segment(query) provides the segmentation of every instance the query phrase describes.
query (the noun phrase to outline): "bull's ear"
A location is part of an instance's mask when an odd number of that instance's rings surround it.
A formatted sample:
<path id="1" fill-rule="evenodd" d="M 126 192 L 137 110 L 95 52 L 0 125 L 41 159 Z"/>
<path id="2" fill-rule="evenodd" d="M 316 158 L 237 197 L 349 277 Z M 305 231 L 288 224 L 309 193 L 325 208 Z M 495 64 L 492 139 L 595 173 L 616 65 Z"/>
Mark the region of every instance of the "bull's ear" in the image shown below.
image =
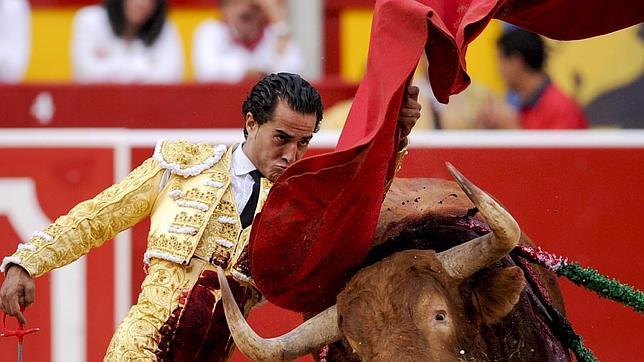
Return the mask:
<path id="1" fill-rule="evenodd" d="M 472 304 L 475 312 L 483 323 L 487 324 L 491 324 L 499 320 L 505 316 L 511 311 L 518 301 L 526 282 L 522 270 L 518 267 L 514 266 L 499 270 L 479 281 L 472 291 Z"/>

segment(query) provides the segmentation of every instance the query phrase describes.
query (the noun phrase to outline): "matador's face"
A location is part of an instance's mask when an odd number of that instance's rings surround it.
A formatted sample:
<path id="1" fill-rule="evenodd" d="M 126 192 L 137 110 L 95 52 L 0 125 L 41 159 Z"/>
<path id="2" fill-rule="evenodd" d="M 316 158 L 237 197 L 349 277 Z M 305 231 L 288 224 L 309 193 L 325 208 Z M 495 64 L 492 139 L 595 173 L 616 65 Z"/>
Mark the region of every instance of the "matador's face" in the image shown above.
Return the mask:
<path id="1" fill-rule="evenodd" d="M 314 132 L 316 121 L 316 113 L 305 114 L 292 110 L 285 101 L 280 100 L 272 116 L 266 123 L 258 124 L 251 113 L 246 113 L 246 128 L 248 132 L 248 137 L 244 147 L 244 151 L 248 157 L 265 177 L 274 182 L 284 171 L 289 165 L 302 158 L 307 149 Z"/>

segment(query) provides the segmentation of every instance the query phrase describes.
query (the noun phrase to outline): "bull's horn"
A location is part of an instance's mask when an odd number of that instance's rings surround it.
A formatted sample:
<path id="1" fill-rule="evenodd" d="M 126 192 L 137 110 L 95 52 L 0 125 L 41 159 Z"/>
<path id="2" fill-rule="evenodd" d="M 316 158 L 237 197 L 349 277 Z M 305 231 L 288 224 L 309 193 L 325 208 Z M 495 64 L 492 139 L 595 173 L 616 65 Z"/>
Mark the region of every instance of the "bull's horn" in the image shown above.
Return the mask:
<path id="1" fill-rule="evenodd" d="M 257 335 L 247 323 L 232 294 L 223 270 L 218 267 L 217 271 L 222 293 L 223 304 L 228 326 L 239 350 L 247 357 L 254 361 L 281 361 L 290 360 L 316 351 L 323 346 L 337 341 L 342 338 L 338 325 L 336 305 L 329 308 L 303 323 L 292 331 L 280 337 L 265 339 Z"/>
<path id="2" fill-rule="evenodd" d="M 490 196 L 469 181 L 454 167 L 450 163 L 446 163 L 447 168 L 470 199 L 477 207 L 491 228 L 492 232 L 469 241 L 440 253 L 437 255 L 445 268 L 453 278 L 464 279 L 479 270 L 497 261 L 507 254 L 517 245 L 521 235 L 520 227 L 510 214 Z"/>

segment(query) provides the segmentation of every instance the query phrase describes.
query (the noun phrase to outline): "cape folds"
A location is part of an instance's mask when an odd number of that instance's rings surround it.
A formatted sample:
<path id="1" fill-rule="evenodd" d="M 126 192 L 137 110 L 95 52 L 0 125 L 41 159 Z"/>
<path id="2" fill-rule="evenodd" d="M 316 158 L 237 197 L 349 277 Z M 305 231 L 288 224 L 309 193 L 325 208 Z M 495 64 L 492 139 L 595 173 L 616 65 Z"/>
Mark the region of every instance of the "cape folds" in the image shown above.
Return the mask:
<path id="1" fill-rule="evenodd" d="M 468 44 L 473 41 L 494 17 L 556 39 L 566 40 L 579 39 L 607 33 L 641 22 L 644 18 L 644 6 L 638 1 L 616 0 L 607 5 L 605 1 L 593 0 L 496 1 L 492 0 L 383 0 L 376 2 L 372 27 L 366 74 L 358 90 L 346 123 L 335 151 L 301 160 L 290 167 L 281 175 L 273 187 L 262 212 L 255 217 L 249 249 L 252 275 L 259 289 L 270 302 L 282 307 L 298 311 L 317 311 L 334 304 L 336 296 L 370 248 L 387 182 L 392 178 L 398 141 L 396 124 L 406 82 L 413 72 L 424 50 L 429 60 L 428 73 L 435 96 L 442 102 L 447 102 L 449 96 L 465 89 L 470 81 L 466 71 L 465 56 Z"/>

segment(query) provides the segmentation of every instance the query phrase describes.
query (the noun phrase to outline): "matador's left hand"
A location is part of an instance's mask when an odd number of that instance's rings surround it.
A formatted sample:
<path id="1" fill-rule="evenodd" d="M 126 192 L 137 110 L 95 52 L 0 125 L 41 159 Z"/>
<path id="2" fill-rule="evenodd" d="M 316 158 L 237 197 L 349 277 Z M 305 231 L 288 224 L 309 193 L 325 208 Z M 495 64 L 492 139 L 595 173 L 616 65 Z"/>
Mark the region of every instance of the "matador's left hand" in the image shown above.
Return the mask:
<path id="1" fill-rule="evenodd" d="M 407 137 L 420 117 L 421 113 L 421 106 L 418 101 L 419 91 L 419 87 L 409 85 L 404 94 L 398 121 L 398 127 L 400 134 L 399 150 L 403 149 L 408 143 Z"/>

